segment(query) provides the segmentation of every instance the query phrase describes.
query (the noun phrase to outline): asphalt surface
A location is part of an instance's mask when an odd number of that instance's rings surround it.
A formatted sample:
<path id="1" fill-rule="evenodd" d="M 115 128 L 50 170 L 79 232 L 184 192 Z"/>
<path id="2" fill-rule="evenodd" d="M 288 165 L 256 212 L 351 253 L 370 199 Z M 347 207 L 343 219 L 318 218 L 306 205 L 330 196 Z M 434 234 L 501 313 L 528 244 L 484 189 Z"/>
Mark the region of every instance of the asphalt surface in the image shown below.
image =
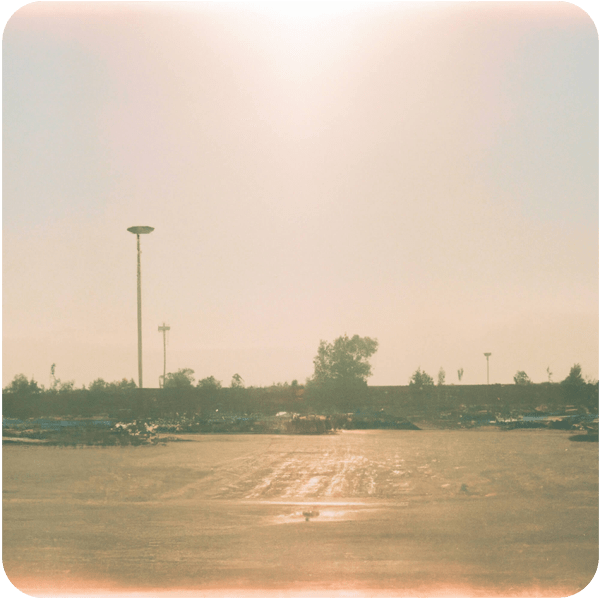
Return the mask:
<path id="1" fill-rule="evenodd" d="M 3 565 L 15 587 L 32 595 L 267 596 L 567 596 L 584 588 L 593 577 L 598 563 L 598 443 L 574 443 L 564 431 L 527 431 L 394 431 L 348 432 L 324 436 L 213 435 L 184 436 L 188 441 L 152 447 L 124 448 L 59 448 L 7 446 L 3 447 Z"/>

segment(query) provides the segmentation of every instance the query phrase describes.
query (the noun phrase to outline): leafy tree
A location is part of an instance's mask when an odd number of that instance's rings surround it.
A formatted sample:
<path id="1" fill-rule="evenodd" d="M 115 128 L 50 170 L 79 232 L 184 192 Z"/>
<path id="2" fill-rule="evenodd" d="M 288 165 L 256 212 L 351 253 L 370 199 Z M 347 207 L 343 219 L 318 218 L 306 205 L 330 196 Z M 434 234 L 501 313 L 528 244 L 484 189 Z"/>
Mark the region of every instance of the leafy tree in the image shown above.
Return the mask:
<path id="1" fill-rule="evenodd" d="M 215 376 L 210 376 L 203 379 L 198 382 L 197 387 L 202 389 L 209 390 L 216 390 L 221 389 L 222 385 L 220 381 L 216 380 Z"/>
<path id="2" fill-rule="evenodd" d="M 56 377 L 55 373 L 56 365 L 54 362 L 51 366 L 50 370 L 51 386 L 52 391 L 56 391 L 60 382 Z"/>
<path id="3" fill-rule="evenodd" d="M 582 375 L 582 370 L 581 365 L 577 363 L 571 368 L 568 376 L 561 382 L 564 386 L 576 388 L 581 387 L 586 383 Z"/>
<path id="4" fill-rule="evenodd" d="M 232 376 L 231 384 L 231 388 L 240 389 L 241 389 L 245 387 L 243 378 L 238 374 L 237 373 Z"/>
<path id="5" fill-rule="evenodd" d="M 128 380 L 124 377 L 122 380 L 108 383 L 103 378 L 99 378 L 90 383 L 88 390 L 91 392 L 121 392 L 136 388 L 137 386 L 133 379 Z"/>
<path id="6" fill-rule="evenodd" d="M 434 385 L 434 379 L 419 367 L 412 375 L 409 382 L 409 386 L 417 390 L 423 390 L 429 387 Z"/>
<path id="7" fill-rule="evenodd" d="M 366 384 L 367 379 L 372 375 L 371 366 L 368 360 L 378 349 L 378 340 L 367 337 L 362 338 L 355 334 L 351 339 L 346 335 L 339 337 L 332 343 L 321 340 L 316 357 L 314 359 L 314 374 L 311 381 L 316 384 L 333 383 L 341 383 L 345 385 L 359 383 Z"/>
<path id="8" fill-rule="evenodd" d="M 314 374 L 306 383 L 306 398 L 311 409 L 328 410 L 340 410 L 345 411 L 356 407 L 361 400 L 366 390 L 368 377 L 372 374 L 369 358 L 378 350 L 378 340 L 356 335 L 350 338 L 346 334 L 335 339 L 333 343 L 321 340 L 314 361 Z"/>
<path id="9" fill-rule="evenodd" d="M 528 376 L 525 371 L 517 371 L 513 378 L 516 385 L 528 385 L 532 383 L 531 379 Z"/>
<path id="10" fill-rule="evenodd" d="M 273 382 L 272 386 L 270 387 L 274 388 L 281 389 L 286 389 L 290 387 L 290 384 L 287 382 Z"/>
<path id="11" fill-rule="evenodd" d="M 97 378 L 97 379 L 91 382 L 88 388 L 90 392 L 95 392 L 104 391 L 106 390 L 108 385 L 106 381 L 105 380 L 101 378 Z"/>
<path id="12" fill-rule="evenodd" d="M 464 369 L 462 367 L 457 371 L 459 383 L 460 381 L 461 383 L 464 372 Z"/>
<path id="13" fill-rule="evenodd" d="M 434 382 L 433 378 L 419 367 L 412 375 L 409 381 L 409 387 L 410 393 L 414 400 L 419 403 L 423 403 L 432 399 L 432 392 L 434 389 Z"/>
<path id="14" fill-rule="evenodd" d="M 440 367 L 437 378 L 437 385 L 442 387 L 445 383 L 445 378 L 446 374 L 444 369 L 442 368 L 444 367 Z"/>
<path id="15" fill-rule="evenodd" d="M 300 390 L 298 382 L 296 379 L 292 380 L 290 387 L 291 395 L 292 400 L 293 399 L 297 399 Z"/>
<path id="16" fill-rule="evenodd" d="M 167 373 L 164 383 L 164 388 L 178 388 L 180 389 L 191 388 L 195 379 L 193 376 L 194 370 L 187 368 L 183 368 L 174 373 Z"/>
<path id="17" fill-rule="evenodd" d="M 50 381 L 51 379 L 50 391 L 55 393 L 62 392 L 67 392 L 75 390 L 75 384 L 74 380 L 70 380 L 63 383 L 60 379 L 56 377 L 56 364 L 52 363 L 50 370 Z"/>
<path id="18" fill-rule="evenodd" d="M 213 375 L 200 380 L 196 386 L 199 391 L 199 395 L 204 401 L 208 401 L 209 405 L 216 402 L 221 395 L 222 385 Z"/>
<path id="19" fill-rule="evenodd" d="M 36 394 L 41 392 L 42 388 L 31 378 L 29 381 L 24 374 L 17 374 L 13 379 L 11 383 L 3 389 L 3 393 L 7 393 L 23 395 Z"/>
<path id="20" fill-rule="evenodd" d="M 133 379 L 133 378 L 129 379 L 123 378 L 122 380 L 111 383 L 110 387 L 120 391 L 125 391 L 137 388 L 137 385 Z"/>
<path id="21" fill-rule="evenodd" d="M 69 387 L 74 388 L 74 383 L 73 381 L 63 384 L 60 379 L 56 377 L 56 363 L 52 363 L 50 370 L 50 391 L 56 393 L 60 391 L 68 391 Z"/>
<path id="22" fill-rule="evenodd" d="M 61 392 L 69 392 L 74 390 L 75 388 L 75 384 L 74 380 L 70 380 L 70 381 L 63 382 L 59 381 L 58 391 Z"/>
<path id="23" fill-rule="evenodd" d="M 586 382 L 582 374 L 581 366 L 577 362 L 571 369 L 568 376 L 560 383 L 565 399 L 569 402 L 583 403 L 589 407 L 594 407 L 597 411 L 598 399 L 598 384 Z"/>

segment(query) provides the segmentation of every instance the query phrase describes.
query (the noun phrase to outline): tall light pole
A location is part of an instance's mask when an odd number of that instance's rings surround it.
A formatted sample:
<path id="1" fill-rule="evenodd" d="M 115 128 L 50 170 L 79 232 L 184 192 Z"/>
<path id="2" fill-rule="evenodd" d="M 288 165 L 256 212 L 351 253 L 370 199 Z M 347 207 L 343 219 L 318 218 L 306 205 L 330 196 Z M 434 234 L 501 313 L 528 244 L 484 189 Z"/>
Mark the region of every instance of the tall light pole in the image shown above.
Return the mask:
<path id="1" fill-rule="evenodd" d="M 490 352 L 483 353 L 487 360 L 487 384 L 489 387 L 489 358 L 491 354 Z"/>
<path id="2" fill-rule="evenodd" d="M 138 332 L 138 382 L 139 388 L 143 388 L 142 365 L 142 324 L 141 301 L 141 262 L 140 239 L 140 234 L 150 234 L 154 229 L 153 227 L 145 226 L 135 226 L 126 229 L 137 236 L 137 310 Z"/>
<path id="3" fill-rule="evenodd" d="M 164 387 L 166 376 L 166 331 L 170 330 L 170 326 L 165 325 L 163 321 L 163 325 L 158 327 L 158 331 L 163 333 L 164 356 L 164 371 L 162 379 L 162 387 Z"/>

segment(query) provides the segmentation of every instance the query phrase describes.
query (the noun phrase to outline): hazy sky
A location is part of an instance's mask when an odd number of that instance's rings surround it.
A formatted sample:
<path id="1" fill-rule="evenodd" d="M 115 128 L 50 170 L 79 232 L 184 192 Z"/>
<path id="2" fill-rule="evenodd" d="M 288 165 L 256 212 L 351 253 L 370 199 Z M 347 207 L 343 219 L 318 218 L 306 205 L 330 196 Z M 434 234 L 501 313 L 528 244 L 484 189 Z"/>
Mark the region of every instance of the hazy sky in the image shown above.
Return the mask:
<path id="1" fill-rule="evenodd" d="M 589 15 L 568 3 L 393 3 L 284 5 L 185 3 L 49 3 L 28 4 L 11 18 L 3 35 L 3 386 L 21 372 L 48 386 L 52 362 L 59 378 L 86 385 L 94 379 L 137 378 L 136 244 L 126 227 L 150 224 L 156 231 L 142 238 L 144 384 L 157 387 L 164 357 L 159 324 L 168 323 L 167 371 L 189 366 L 201 378 L 213 375 L 227 386 L 236 372 L 251 386 L 307 379 L 320 340 L 356 334 L 378 338 L 371 385 L 404 385 L 418 366 L 435 376 L 442 366 L 448 383 L 458 383 L 457 369 L 464 368 L 463 384 L 486 383 L 485 351 L 490 351 L 490 382 L 510 383 L 517 369 L 542 382 L 548 366 L 557 382 L 579 361 L 585 375 L 598 378 L 598 35 Z"/>

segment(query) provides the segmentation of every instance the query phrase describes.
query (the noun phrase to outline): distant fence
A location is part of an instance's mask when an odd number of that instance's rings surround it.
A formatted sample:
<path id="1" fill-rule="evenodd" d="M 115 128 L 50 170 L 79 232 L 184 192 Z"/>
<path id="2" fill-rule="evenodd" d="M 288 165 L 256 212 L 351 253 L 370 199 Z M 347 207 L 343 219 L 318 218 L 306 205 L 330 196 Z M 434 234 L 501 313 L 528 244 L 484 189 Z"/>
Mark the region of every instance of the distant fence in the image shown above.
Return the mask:
<path id="1" fill-rule="evenodd" d="M 585 384 L 574 389 L 558 384 L 544 384 L 523 385 L 465 385 L 431 386 L 419 391 L 407 386 L 367 386 L 359 394 L 340 403 L 322 396 L 318 399 L 302 386 L 275 386 L 264 388 L 226 388 L 215 390 L 198 388 L 178 389 L 174 388 L 160 389 L 149 388 L 114 391 L 74 390 L 61 392 L 47 391 L 31 394 L 3 393 L 3 416 L 11 418 L 30 418 L 60 416 L 88 418 L 103 415 L 113 419 L 128 418 L 153 418 L 183 414 L 256 414 L 273 415 L 282 410 L 298 414 L 381 411 L 400 416 L 427 414 L 439 414 L 449 411 L 487 410 L 499 414 L 517 410 L 532 410 L 540 406 L 550 411 L 571 405 L 598 412 L 598 384 Z"/>

